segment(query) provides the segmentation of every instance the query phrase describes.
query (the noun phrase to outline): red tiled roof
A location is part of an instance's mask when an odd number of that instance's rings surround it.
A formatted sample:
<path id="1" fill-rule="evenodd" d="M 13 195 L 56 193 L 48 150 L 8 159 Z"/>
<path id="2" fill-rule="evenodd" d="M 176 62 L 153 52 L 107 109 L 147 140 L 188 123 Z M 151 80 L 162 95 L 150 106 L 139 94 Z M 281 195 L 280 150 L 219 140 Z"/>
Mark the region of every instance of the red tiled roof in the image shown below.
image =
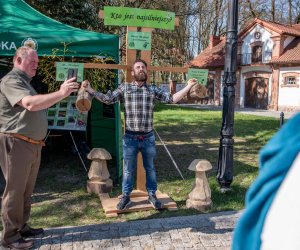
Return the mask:
<path id="1" fill-rule="evenodd" d="M 249 32 L 250 29 L 257 24 L 259 24 L 280 34 L 281 35 L 290 35 L 296 37 L 284 50 L 282 55 L 279 58 L 271 60 L 270 63 L 300 63 L 300 24 L 289 25 L 285 25 L 277 23 L 266 21 L 257 18 L 244 28 L 238 35 L 239 39 Z M 191 61 L 188 64 L 189 67 L 199 67 L 206 68 L 213 67 L 224 66 L 225 58 L 225 39 L 221 39 L 223 40 L 218 44 L 212 48 L 208 47 Z"/>
<path id="2" fill-rule="evenodd" d="M 248 25 L 239 33 L 239 37 L 240 37 L 247 33 L 249 30 L 250 29 L 257 24 L 259 24 L 264 27 L 272 30 L 282 35 L 300 36 L 300 26 L 296 24 L 297 25 L 292 25 L 276 23 L 274 22 L 266 21 L 256 18 L 255 20 Z"/>
<path id="3" fill-rule="evenodd" d="M 223 66 L 224 64 L 225 52 L 224 47 L 225 49 L 225 40 L 224 38 L 221 42 L 212 48 L 208 47 L 191 61 L 188 64 L 189 67 L 212 67 Z"/>
<path id="4" fill-rule="evenodd" d="M 292 24 L 292 27 L 300 29 L 300 24 L 298 23 L 296 24 Z"/>
<path id="5" fill-rule="evenodd" d="M 295 38 L 284 50 L 282 55 L 279 57 L 270 61 L 271 64 L 276 64 L 281 63 L 279 64 L 292 63 L 300 63 L 300 38 Z"/>

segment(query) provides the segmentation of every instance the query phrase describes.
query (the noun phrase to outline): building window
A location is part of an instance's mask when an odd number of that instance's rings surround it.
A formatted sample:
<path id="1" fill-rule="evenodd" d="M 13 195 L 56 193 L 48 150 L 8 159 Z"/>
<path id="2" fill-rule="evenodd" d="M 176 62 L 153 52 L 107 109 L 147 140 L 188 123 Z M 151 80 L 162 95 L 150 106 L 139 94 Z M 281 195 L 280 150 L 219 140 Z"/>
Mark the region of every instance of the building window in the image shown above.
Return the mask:
<path id="1" fill-rule="evenodd" d="M 294 76 L 288 76 L 286 77 L 285 78 L 285 84 L 287 85 L 296 84 L 296 77 Z"/>
<path id="2" fill-rule="evenodd" d="M 260 46 L 253 46 L 252 51 L 252 63 L 255 63 L 262 62 L 262 46 L 258 45 Z"/>
<path id="3" fill-rule="evenodd" d="M 289 73 L 284 73 L 282 74 L 282 78 L 281 87 L 297 87 L 297 89 L 300 85 L 299 84 L 300 73 L 294 72 L 287 72 Z"/>

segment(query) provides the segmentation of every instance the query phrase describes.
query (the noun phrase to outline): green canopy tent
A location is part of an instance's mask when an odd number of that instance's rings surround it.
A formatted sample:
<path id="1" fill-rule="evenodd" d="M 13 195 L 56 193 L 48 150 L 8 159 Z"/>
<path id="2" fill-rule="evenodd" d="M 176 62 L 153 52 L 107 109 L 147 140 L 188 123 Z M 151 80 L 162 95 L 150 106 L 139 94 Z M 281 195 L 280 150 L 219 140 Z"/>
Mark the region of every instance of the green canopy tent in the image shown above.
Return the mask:
<path id="1" fill-rule="evenodd" d="M 77 57 L 92 57 L 96 56 L 111 57 L 118 63 L 119 41 L 118 36 L 109 34 L 105 34 L 83 30 L 66 25 L 52 19 L 35 10 L 22 0 L 7 0 L 1 1 L 0 8 L 0 56 L 3 57 L 13 56 L 17 48 L 23 45 L 31 44 L 37 51 L 39 56 L 50 55 L 53 53 L 53 49 L 57 49 L 56 55 L 72 56 Z M 88 139 L 92 147 L 101 147 L 105 148 L 111 153 L 114 158 L 118 178 L 122 173 L 122 160 L 120 146 L 121 125 L 120 120 L 120 109 L 118 104 L 114 105 L 108 116 L 107 108 L 97 101 L 93 101 L 87 132 Z M 67 51 L 64 51 L 64 44 L 67 44 Z"/>
<path id="2" fill-rule="evenodd" d="M 70 44 L 67 47 L 68 50 L 66 56 L 87 57 L 101 55 L 106 57 L 109 56 L 113 57 L 117 62 L 118 58 L 118 52 L 119 40 L 117 35 L 105 34 L 83 30 L 66 25 L 52 19 L 35 10 L 25 2 L 22 0 L 7 0 L 5 1 L 1 1 L 0 10 L 0 55 L 10 56 L 14 54 L 16 48 L 21 46 L 27 41 L 34 42 L 39 55 L 47 55 L 52 54 L 52 49 L 60 49 L 60 55 L 62 55 L 64 48 L 64 43 Z"/>

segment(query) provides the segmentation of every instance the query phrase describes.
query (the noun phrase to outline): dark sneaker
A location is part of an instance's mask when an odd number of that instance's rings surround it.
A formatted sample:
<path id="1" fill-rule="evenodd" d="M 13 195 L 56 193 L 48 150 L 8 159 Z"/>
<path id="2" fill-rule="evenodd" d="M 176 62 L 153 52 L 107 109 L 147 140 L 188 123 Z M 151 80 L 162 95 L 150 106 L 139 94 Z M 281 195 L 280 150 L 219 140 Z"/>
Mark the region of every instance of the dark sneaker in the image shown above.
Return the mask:
<path id="1" fill-rule="evenodd" d="M 33 237 L 44 233 L 44 229 L 42 228 L 32 228 L 28 226 L 26 227 L 26 231 L 22 230 L 20 232 L 21 236 L 26 238 L 29 237 Z"/>
<path id="2" fill-rule="evenodd" d="M 155 209 L 159 210 L 163 209 L 163 206 L 161 202 L 157 199 L 156 195 L 149 195 L 149 199 L 148 200 Z"/>
<path id="3" fill-rule="evenodd" d="M 130 197 L 129 196 L 123 195 L 116 207 L 117 207 L 118 210 L 123 210 L 127 208 L 128 208 L 131 203 Z"/>
<path id="4" fill-rule="evenodd" d="M 7 244 L 1 244 L 5 247 L 12 249 L 30 249 L 33 245 L 33 241 L 29 240 L 25 240 L 22 238 L 19 239 L 11 243 Z"/>

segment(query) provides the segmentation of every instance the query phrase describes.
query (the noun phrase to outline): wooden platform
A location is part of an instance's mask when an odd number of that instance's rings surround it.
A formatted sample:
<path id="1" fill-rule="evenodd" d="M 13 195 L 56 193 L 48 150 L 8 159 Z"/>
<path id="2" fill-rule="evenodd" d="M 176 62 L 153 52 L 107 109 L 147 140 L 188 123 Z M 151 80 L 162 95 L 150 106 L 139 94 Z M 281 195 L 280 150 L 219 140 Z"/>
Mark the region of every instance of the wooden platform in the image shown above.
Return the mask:
<path id="1" fill-rule="evenodd" d="M 150 203 L 148 201 L 148 194 L 142 191 L 136 190 L 134 190 L 131 195 L 131 203 L 129 208 L 123 210 L 119 210 L 115 207 L 119 201 L 119 197 L 114 198 L 110 198 L 108 194 L 107 193 L 101 194 L 99 195 L 101 202 L 103 208 L 107 217 L 117 217 L 119 213 L 133 212 L 138 211 L 149 210 L 154 209 Z M 158 190 L 156 193 L 157 198 L 160 200 L 163 205 L 164 210 L 165 209 L 172 210 L 176 210 L 178 209 L 176 203 L 166 194 L 162 193 Z"/>

